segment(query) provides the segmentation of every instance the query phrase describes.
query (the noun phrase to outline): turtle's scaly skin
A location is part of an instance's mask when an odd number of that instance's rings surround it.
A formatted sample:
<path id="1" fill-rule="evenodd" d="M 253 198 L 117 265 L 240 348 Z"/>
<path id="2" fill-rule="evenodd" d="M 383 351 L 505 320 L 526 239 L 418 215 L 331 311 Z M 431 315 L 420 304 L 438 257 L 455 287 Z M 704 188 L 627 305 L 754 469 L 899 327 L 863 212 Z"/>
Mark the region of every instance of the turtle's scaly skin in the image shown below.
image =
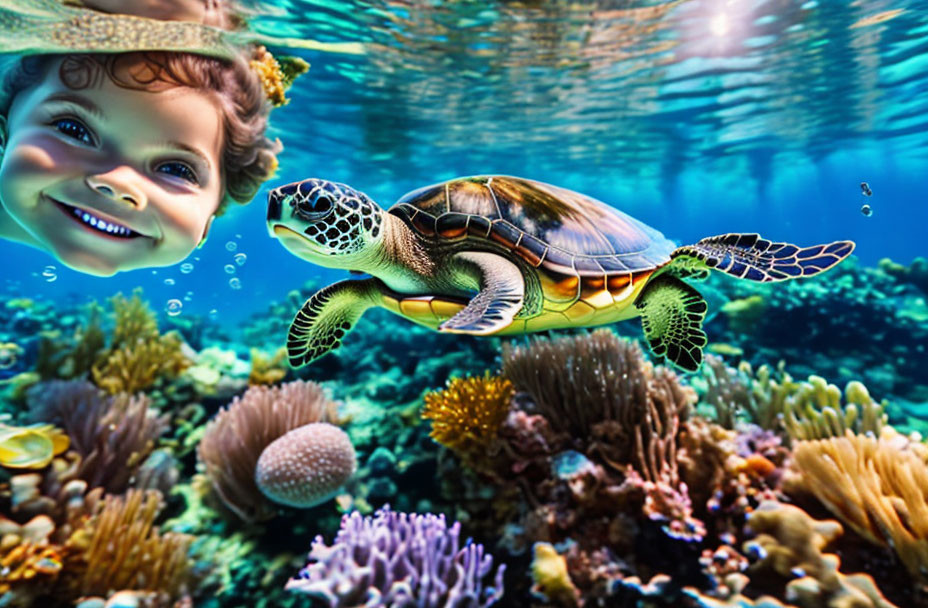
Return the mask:
<path id="1" fill-rule="evenodd" d="M 456 250 L 480 250 L 498 253 L 519 263 L 530 287 L 533 283 L 541 300 L 532 312 L 531 307 L 495 334 L 515 334 L 560 328 L 606 324 L 637 316 L 632 303 L 653 273 L 670 262 L 674 245 L 659 232 L 601 202 L 578 193 L 550 185 L 514 177 L 482 176 L 462 178 L 420 189 L 404 196 L 388 211 L 402 219 L 423 241 Z M 433 329 L 463 308 L 467 301 L 444 296 L 412 296 L 384 293 L 383 307 Z"/>

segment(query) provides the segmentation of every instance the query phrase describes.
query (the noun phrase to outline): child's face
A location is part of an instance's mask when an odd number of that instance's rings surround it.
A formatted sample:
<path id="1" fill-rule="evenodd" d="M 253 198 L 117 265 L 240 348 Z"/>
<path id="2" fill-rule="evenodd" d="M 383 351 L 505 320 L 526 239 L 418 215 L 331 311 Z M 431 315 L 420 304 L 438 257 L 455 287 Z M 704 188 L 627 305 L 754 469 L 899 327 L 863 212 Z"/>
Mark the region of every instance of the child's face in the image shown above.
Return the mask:
<path id="1" fill-rule="evenodd" d="M 0 201 L 5 209 L 40 245 L 69 267 L 100 276 L 142 267 L 171 265 L 185 258 L 204 236 L 223 193 L 221 173 L 222 125 L 217 107 L 207 95 L 191 88 L 159 86 L 153 90 L 134 90 L 118 87 L 105 74 L 99 74 L 99 84 L 80 90 L 70 89 L 59 80 L 59 62 L 53 62 L 44 78 L 35 86 L 20 93 L 13 101 L 8 117 L 8 139 L 0 167 Z"/>

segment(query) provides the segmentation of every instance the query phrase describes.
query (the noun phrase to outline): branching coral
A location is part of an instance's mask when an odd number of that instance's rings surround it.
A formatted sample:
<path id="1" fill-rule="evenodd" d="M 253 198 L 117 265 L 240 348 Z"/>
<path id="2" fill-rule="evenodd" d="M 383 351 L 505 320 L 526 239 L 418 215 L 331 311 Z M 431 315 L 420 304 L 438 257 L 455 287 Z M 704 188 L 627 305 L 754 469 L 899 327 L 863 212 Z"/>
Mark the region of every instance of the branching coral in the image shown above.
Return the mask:
<path id="1" fill-rule="evenodd" d="M 445 389 L 427 393 L 424 397 L 425 404 L 421 417 L 432 421 L 431 437 L 438 442 L 463 455 L 471 455 L 485 448 L 496 437 L 500 427 L 508 414 L 514 390 L 511 381 L 498 376 L 492 376 L 488 370 L 483 377 L 454 378 L 449 380 Z"/>
<path id="2" fill-rule="evenodd" d="M 386 507 L 365 518 L 356 511 L 343 517 L 339 531 L 332 546 L 326 546 L 321 536 L 316 537 L 309 555 L 310 563 L 294 578 L 287 583 L 287 589 L 302 592 L 319 599 L 331 608 L 345 608 L 362 605 L 381 606 L 418 606 L 422 608 L 453 608 L 463 606 L 486 608 L 502 597 L 504 565 L 498 566 L 495 576 L 491 578 L 493 559 L 480 545 L 469 541 L 461 548 L 459 539 L 460 523 L 447 526 L 444 515 L 396 513 Z"/>
<path id="3" fill-rule="evenodd" d="M 842 435 L 846 429 L 862 433 L 870 432 L 878 434 L 886 419 L 886 402 L 879 404 L 872 399 L 864 385 L 855 381 L 849 382 L 845 389 L 842 402 L 842 392 L 835 385 L 827 383 L 823 378 L 812 375 L 804 382 L 796 381 L 780 366 L 775 371 L 764 364 L 755 373 L 747 362 L 742 362 L 737 369 L 730 368 L 719 358 L 707 354 L 702 381 L 696 383 L 703 402 L 713 405 L 717 422 L 726 428 L 734 428 L 736 419 L 744 417 L 765 429 L 778 430 L 782 427 L 792 439 L 812 439 Z"/>
<path id="4" fill-rule="evenodd" d="M 191 364 L 181 351 L 182 340 L 174 333 L 160 335 L 155 316 L 136 291 L 130 299 L 118 294 L 110 300 L 115 316 L 115 325 L 108 351 L 99 356 L 91 371 L 96 385 L 113 394 L 121 392 L 133 393 L 149 387 L 160 377 L 175 377 Z"/>
<path id="5" fill-rule="evenodd" d="M 258 488 L 254 478 L 256 465 L 263 450 L 272 442 L 292 430 L 314 422 L 337 422 L 336 405 L 328 399 L 320 386 L 312 382 L 294 381 L 277 387 L 251 386 L 241 397 L 237 397 L 208 423 L 198 447 L 198 458 L 211 482 L 211 486 L 227 508 L 247 522 L 270 518 L 275 510 Z"/>
<path id="6" fill-rule="evenodd" d="M 85 529 L 71 538 L 69 545 L 81 552 L 75 563 L 69 565 L 65 572 L 69 577 L 66 584 L 77 593 L 85 595 L 105 595 L 112 590 L 146 590 L 164 592 L 176 599 L 188 592 L 191 581 L 191 563 L 189 551 L 193 537 L 184 534 L 168 533 L 162 535 L 153 524 L 159 512 L 161 503 L 160 492 L 131 490 L 123 497 L 107 497 L 102 509 L 94 516 Z"/>
<path id="7" fill-rule="evenodd" d="M 919 443 L 909 444 L 907 440 L 887 427 L 879 438 L 846 433 L 843 437 L 798 442 L 794 450 L 794 459 L 798 473 L 789 480 L 788 489 L 813 495 L 835 515 L 870 542 L 893 549 L 912 576 L 924 582 L 928 580 L 928 460 L 924 445 Z"/>
<path id="8" fill-rule="evenodd" d="M 858 381 L 849 382 L 844 391 L 845 404 L 841 405 L 842 395 L 840 389 L 817 376 L 810 376 L 807 382 L 800 383 L 794 392 L 785 399 L 784 424 L 790 437 L 795 440 L 803 440 L 842 436 L 847 431 L 879 435 L 887 417 L 884 411 L 887 405 L 885 401 L 881 404 L 876 403 L 870 396 L 865 386 Z"/>
<path id="9" fill-rule="evenodd" d="M 71 440 L 71 447 L 82 459 L 76 476 L 87 481 L 91 487 L 103 487 L 107 492 L 118 493 L 125 491 L 135 473 L 155 447 L 155 442 L 167 426 L 167 416 L 160 416 L 151 408 L 149 398 L 142 394 L 133 397 L 125 394 L 105 397 L 96 387 L 85 381 L 49 381 L 35 386 L 27 393 L 32 418 L 62 425 Z"/>
<path id="10" fill-rule="evenodd" d="M 759 557 L 759 561 L 750 568 L 749 572 L 772 571 L 789 581 L 786 587 L 786 599 L 805 607 L 840 608 L 851 606 L 863 608 L 895 608 L 880 592 L 870 576 L 865 574 L 846 575 L 839 572 L 840 562 L 836 555 L 822 553 L 823 549 L 843 533 L 841 525 L 834 521 L 817 521 L 795 506 L 770 501 L 764 503 L 751 514 L 748 525 L 758 536 L 745 544 L 745 553 Z"/>

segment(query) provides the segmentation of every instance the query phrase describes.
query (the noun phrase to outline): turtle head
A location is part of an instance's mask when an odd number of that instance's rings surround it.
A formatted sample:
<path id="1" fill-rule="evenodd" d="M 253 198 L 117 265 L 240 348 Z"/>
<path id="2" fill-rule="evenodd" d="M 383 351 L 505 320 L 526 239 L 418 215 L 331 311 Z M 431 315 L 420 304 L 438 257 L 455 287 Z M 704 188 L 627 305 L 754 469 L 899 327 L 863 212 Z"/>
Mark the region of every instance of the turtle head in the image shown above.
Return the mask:
<path id="1" fill-rule="evenodd" d="M 279 239 L 286 248 L 299 257 L 324 266 L 342 268 L 357 268 L 370 255 L 382 238 L 382 209 L 364 194 L 346 185 L 316 178 L 312 178 L 278 187 L 269 193 L 267 223 L 272 236 Z"/>

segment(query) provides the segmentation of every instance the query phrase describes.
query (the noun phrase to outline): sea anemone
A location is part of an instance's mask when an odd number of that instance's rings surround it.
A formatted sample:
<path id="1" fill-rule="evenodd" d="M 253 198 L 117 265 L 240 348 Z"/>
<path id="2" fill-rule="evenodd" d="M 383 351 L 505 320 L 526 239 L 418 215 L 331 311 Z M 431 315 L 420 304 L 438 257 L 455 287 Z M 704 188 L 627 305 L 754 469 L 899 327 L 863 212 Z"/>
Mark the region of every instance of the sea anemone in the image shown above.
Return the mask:
<path id="1" fill-rule="evenodd" d="M 198 458 L 210 481 L 213 489 L 225 506 L 243 520 L 250 522 L 271 518 L 276 511 L 258 487 L 255 480 L 256 465 L 262 452 L 274 441 L 293 429 L 315 422 L 336 422 L 336 405 L 328 399 L 320 386 L 314 382 L 295 381 L 275 387 L 251 386 L 241 397 L 237 397 L 208 423 L 198 447 Z"/>

